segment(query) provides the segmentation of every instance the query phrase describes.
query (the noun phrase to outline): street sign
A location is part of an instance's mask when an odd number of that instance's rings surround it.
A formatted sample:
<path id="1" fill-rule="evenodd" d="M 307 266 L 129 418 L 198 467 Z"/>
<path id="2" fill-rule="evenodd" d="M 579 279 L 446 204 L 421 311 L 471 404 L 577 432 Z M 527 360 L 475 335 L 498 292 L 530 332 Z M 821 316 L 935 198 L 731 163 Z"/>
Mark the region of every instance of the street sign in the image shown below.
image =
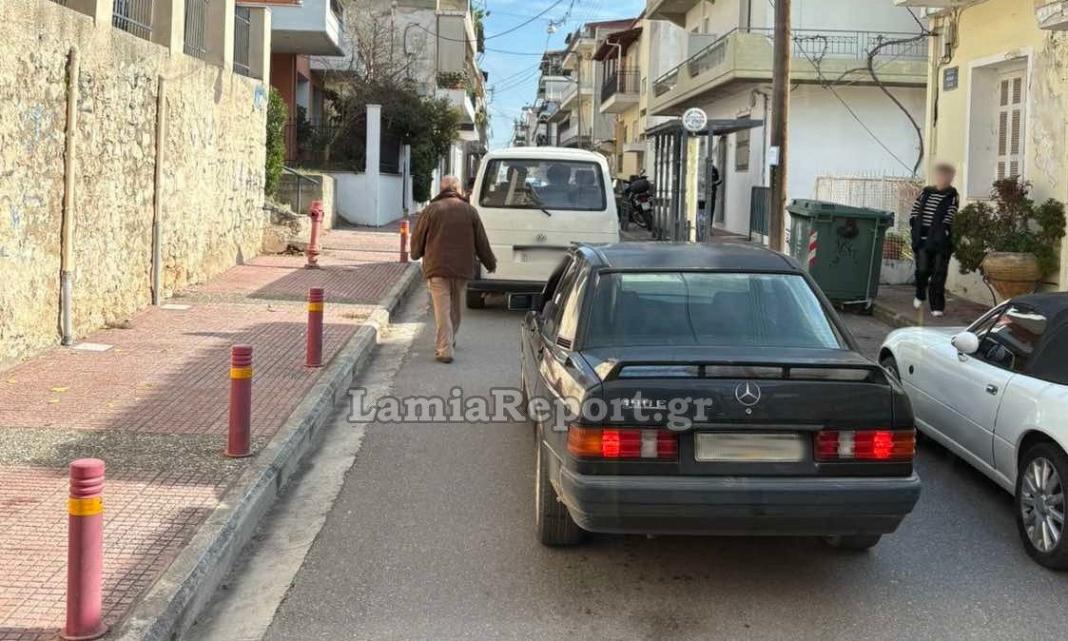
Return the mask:
<path id="1" fill-rule="evenodd" d="M 706 112 L 702 109 L 695 107 L 686 110 L 682 117 L 682 123 L 685 129 L 691 133 L 696 133 L 705 129 L 707 125 L 708 119 Z"/>

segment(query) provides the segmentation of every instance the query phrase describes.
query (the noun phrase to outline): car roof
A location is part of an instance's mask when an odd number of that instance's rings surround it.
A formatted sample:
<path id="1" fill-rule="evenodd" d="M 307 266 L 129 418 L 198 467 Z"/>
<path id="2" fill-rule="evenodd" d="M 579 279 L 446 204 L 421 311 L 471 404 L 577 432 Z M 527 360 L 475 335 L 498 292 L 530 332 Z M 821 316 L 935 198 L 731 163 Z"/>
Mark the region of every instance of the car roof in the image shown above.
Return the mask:
<path id="1" fill-rule="evenodd" d="M 557 147 L 511 147 L 489 152 L 484 158 L 488 160 L 503 158 L 551 159 L 566 160 L 591 161 L 598 162 L 605 161 L 605 156 L 589 151 L 580 149 Z"/>
<path id="2" fill-rule="evenodd" d="M 1050 292 L 1025 295 L 1014 298 L 1012 302 L 1029 306 L 1047 317 L 1051 328 L 1059 325 L 1068 323 L 1068 292 Z"/>
<path id="3" fill-rule="evenodd" d="M 605 245 L 582 245 L 579 250 L 592 265 L 607 269 L 634 270 L 711 270 L 749 272 L 779 272 L 802 273 L 796 261 L 762 246 L 738 241 L 714 240 L 707 243 L 627 242 Z"/>

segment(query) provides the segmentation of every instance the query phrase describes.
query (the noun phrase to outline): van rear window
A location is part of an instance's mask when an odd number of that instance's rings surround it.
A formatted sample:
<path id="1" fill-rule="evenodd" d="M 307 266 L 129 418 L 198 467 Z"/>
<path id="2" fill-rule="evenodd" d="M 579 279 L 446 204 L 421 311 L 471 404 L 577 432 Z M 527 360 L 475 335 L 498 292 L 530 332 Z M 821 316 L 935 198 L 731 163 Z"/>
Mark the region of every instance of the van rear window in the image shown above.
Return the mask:
<path id="1" fill-rule="evenodd" d="M 591 211 L 602 211 L 606 209 L 606 197 L 603 174 L 599 164 L 591 162 L 544 159 L 497 159 L 489 162 L 483 181 L 480 202 L 480 206 L 498 208 Z"/>

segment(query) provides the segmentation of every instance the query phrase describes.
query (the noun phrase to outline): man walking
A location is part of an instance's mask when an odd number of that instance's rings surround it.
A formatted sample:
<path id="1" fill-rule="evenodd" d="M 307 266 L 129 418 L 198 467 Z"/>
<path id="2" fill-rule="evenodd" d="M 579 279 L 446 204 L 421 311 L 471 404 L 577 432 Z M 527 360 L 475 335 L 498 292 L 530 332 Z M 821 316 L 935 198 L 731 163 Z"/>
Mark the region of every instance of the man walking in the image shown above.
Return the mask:
<path id="1" fill-rule="evenodd" d="M 950 257 L 953 249 L 952 232 L 952 223 L 959 207 L 959 194 L 952 184 L 955 174 L 955 168 L 947 164 L 938 164 L 934 170 L 935 184 L 924 188 L 914 204 L 911 212 L 912 246 L 915 256 L 916 274 L 916 293 L 913 306 L 919 310 L 925 301 L 929 300 L 932 316 L 939 317 L 945 313 L 945 288 Z"/>
<path id="2" fill-rule="evenodd" d="M 476 257 L 490 273 L 495 271 L 496 261 L 478 213 L 463 197 L 460 180 L 452 175 L 442 179 L 440 192 L 419 216 L 411 241 L 411 257 L 416 260 L 423 258 L 423 272 L 430 294 L 436 322 L 436 358 L 439 362 L 452 363 L 455 335 L 461 321 L 461 307 L 465 293 L 466 282 L 472 277 Z"/>

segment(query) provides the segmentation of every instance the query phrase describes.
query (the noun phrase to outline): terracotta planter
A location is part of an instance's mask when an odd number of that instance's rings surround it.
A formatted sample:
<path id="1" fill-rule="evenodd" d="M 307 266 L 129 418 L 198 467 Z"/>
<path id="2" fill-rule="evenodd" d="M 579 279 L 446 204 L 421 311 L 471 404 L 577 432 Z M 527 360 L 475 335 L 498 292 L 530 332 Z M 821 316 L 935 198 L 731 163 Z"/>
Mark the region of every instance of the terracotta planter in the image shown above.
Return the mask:
<path id="1" fill-rule="evenodd" d="M 1042 276 L 1035 255 L 1028 253 L 1004 252 L 993 252 L 986 255 L 981 265 L 982 274 L 999 296 L 1002 301 L 1021 295 L 1034 292 Z"/>

